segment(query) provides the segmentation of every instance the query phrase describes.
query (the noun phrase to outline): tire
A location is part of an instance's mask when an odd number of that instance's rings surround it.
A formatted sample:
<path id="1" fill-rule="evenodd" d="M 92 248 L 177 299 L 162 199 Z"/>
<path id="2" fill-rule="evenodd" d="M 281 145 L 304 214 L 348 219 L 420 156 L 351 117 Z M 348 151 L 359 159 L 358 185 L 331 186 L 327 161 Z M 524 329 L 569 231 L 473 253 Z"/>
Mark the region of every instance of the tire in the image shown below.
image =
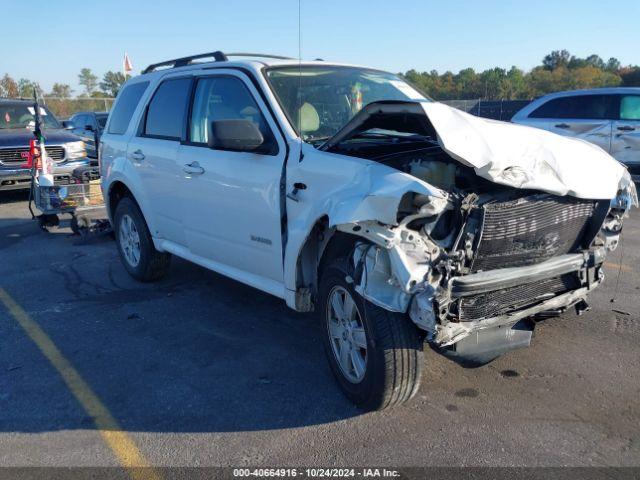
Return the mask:
<path id="1" fill-rule="evenodd" d="M 80 228 L 77 217 L 74 215 L 71 216 L 70 224 L 70 228 L 72 231 L 74 235 L 80 235 L 81 233 Z"/>
<path id="2" fill-rule="evenodd" d="M 114 232 L 121 260 L 125 268 L 132 277 L 139 281 L 148 282 L 158 280 L 166 274 L 170 264 L 171 255 L 155 249 L 147 224 L 138 206 L 131 197 L 123 197 L 116 206 L 114 217 Z"/>
<path id="3" fill-rule="evenodd" d="M 356 293 L 352 285 L 345 280 L 347 276 L 347 259 L 339 259 L 329 264 L 322 273 L 320 284 L 320 312 L 322 324 L 322 336 L 325 349 L 331 369 L 345 395 L 358 406 L 366 410 L 380 410 L 402 404 L 412 398 L 419 389 L 423 360 L 423 343 L 419 331 L 406 315 L 388 311 L 369 302 Z M 341 328 L 332 302 L 343 298 L 343 292 L 349 293 L 356 308 L 350 332 L 344 333 L 345 326 Z M 350 340 L 348 368 L 342 367 L 339 358 L 342 351 L 340 347 Z M 364 373 L 359 375 L 355 364 L 363 363 L 354 356 L 354 352 L 361 360 L 364 355 Z M 364 343 L 361 338 L 359 325 L 362 325 L 366 338 Z M 358 347 L 366 342 L 366 351 Z M 341 332 L 343 337 L 342 342 L 337 338 Z M 343 303 L 343 310 L 349 310 L 349 305 L 345 308 Z"/>

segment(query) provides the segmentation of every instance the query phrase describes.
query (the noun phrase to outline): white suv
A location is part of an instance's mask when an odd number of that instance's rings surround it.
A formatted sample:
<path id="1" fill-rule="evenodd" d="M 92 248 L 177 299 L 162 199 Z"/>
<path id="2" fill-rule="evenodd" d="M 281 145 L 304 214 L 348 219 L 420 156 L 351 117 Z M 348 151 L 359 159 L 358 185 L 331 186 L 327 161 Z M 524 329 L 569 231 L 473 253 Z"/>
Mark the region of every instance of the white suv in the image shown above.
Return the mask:
<path id="1" fill-rule="evenodd" d="M 625 164 L 635 181 L 640 181 L 640 87 L 614 87 L 558 92 L 538 98 L 515 114 L 511 121 L 517 123 L 544 129 L 562 135 L 583 139 L 599 146 L 619 161 Z"/>
<path id="2" fill-rule="evenodd" d="M 425 340 L 442 353 L 464 363 L 485 363 L 508 350 L 529 344 L 535 320 L 557 314 L 572 306 L 583 312 L 587 293 L 602 281 L 604 256 L 616 246 L 625 213 L 638 200 L 626 169 L 597 147 L 531 128 L 476 118 L 429 100 L 396 75 L 374 69 L 253 54 L 251 60 L 216 52 L 154 64 L 123 87 L 103 133 L 100 152 L 103 187 L 123 264 L 134 278 L 150 282 L 165 274 L 173 254 L 282 298 L 296 311 L 318 311 L 323 323 L 323 340 L 332 370 L 346 395 L 365 409 L 382 408 L 409 400 L 419 386 Z"/>

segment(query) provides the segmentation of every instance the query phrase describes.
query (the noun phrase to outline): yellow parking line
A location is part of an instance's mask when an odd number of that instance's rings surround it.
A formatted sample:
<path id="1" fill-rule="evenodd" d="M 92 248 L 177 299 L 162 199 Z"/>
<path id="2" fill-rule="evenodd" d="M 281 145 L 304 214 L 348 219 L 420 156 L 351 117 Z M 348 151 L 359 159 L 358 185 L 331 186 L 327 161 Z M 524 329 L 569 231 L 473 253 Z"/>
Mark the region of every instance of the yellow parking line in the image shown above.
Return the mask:
<path id="1" fill-rule="evenodd" d="M 92 417 L 99 432 L 106 443 L 118 459 L 121 465 L 127 468 L 132 478 L 136 479 L 156 479 L 160 478 L 157 472 L 151 468 L 149 463 L 126 432 L 124 432 L 117 421 L 73 366 L 64 356 L 50 338 L 41 328 L 5 290 L 0 287 L 0 300 L 5 306 L 9 312 L 61 376 L 69 389 L 82 406 L 88 415 Z"/>
<path id="2" fill-rule="evenodd" d="M 609 262 L 604 262 L 604 266 L 607 267 L 614 269 L 621 269 L 622 271 L 629 272 L 633 270 L 631 267 L 623 264 L 621 265 L 617 263 Z"/>

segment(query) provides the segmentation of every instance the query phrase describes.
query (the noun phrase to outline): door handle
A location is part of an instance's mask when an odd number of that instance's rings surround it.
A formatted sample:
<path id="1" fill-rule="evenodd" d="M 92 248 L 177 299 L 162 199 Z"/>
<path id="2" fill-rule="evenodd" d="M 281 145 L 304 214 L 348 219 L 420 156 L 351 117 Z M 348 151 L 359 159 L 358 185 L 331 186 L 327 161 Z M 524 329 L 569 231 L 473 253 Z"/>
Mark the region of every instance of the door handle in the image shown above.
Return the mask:
<path id="1" fill-rule="evenodd" d="M 630 126 L 626 125 L 624 126 L 619 126 L 618 125 L 617 130 L 622 131 L 634 131 L 635 129 L 635 127 Z"/>
<path id="2" fill-rule="evenodd" d="M 201 167 L 197 161 L 193 161 L 192 163 L 184 165 L 183 170 L 186 173 L 193 175 L 200 175 L 204 173 L 205 171 L 203 167 Z"/>
<path id="3" fill-rule="evenodd" d="M 561 124 L 556 124 L 555 127 L 558 128 L 565 129 L 569 129 L 570 127 L 570 125 L 566 123 L 559 123 Z"/>
<path id="4" fill-rule="evenodd" d="M 291 200 L 297 202 L 299 202 L 299 197 L 298 199 L 297 195 L 300 190 L 305 190 L 307 189 L 307 185 L 303 183 L 299 182 L 295 182 L 293 186 L 294 186 L 293 190 L 285 196 Z"/>
<path id="5" fill-rule="evenodd" d="M 135 151 L 130 155 L 131 159 L 135 160 L 136 161 L 141 161 L 145 159 L 145 154 L 144 156 L 143 152 L 139 149 Z"/>

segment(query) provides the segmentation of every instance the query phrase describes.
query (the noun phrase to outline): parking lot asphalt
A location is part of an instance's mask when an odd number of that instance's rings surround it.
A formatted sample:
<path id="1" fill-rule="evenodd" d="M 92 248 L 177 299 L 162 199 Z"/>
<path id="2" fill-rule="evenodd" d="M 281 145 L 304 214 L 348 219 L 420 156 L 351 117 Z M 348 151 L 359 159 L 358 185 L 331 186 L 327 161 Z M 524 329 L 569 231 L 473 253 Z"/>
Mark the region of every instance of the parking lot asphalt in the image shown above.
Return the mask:
<path id="1" fill-rule="evenodd" d="M 156 284 L 140 284 L 130 278 L 120 263 L 113 240 L 106 236 L 81 244 L 65 225 L 46 234 L 28 215 L 25 193 L 0 193 L 0 287 L 38 327 L 79 376 L 149 463 L 160 466 L 581 466 L 640 466 L 640 247 L 640 213 L 634 211 L 626 223 L 623 245 L 607 259 L 605 284 L 590 296 L 591 311 L 579 317 L 572 312 L 538 325 L 531 348 L 512 352 L 483 367 L 468 370 L 428 350 L 421 392 L 407 405 L 380 413 L 362 413 L 341 395 L 325 360 L 314 315 L 295 314 L 278 299 L 175 258 L 168 276 Z M 51 361 L 8 309 L 0 302 L 0 466 L 113 466 L 120 461 L 115 449 L 97 429 L 94 417 Z"/>

